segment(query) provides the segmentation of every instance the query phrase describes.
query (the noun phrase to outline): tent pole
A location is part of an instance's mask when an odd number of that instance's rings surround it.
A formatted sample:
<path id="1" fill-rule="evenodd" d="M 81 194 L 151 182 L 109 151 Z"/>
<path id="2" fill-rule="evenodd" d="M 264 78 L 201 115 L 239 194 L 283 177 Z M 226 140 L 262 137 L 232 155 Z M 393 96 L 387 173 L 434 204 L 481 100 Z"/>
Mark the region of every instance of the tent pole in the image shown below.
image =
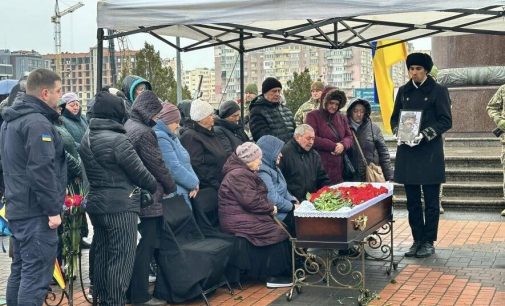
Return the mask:
<path id="1" fill-rule="evenodd" d="M 182 72 L 181 70 L 182 66 L 181 64 L 180 45 L 180 37 L 176 36 L 176 47 L 177 45 L 176 54 L 176 64 L 177 72 L 176 70 L 177 86 L 177 104 L 181 103 L 182 99 L 182 80 L 181 76 Z"/>
<path id="2" fill-rule="evenodd" d="M 339 45 L 338 40 L 338 22 L 334 22 L 333 24 L 334 28 L 334 44 L 338 46 Z"/>
<path id="3" fill-rule="evenodd" d="M 240 43 L 239 47 L 240 65 L 240 96 L 241 116 L 241 120 L 242 126 L 244 123 L 244 104 L 245 106 L 244 99 L 244 30 L 240 28 Z"/>
<path id="4" fill-rule="evenodd" d="M 100 91 L 102 87 L 103 66 L 103 42 L 104 32 L 103 28 L 98 28 L 97 31 L 97 65 L 96 69 L 97 73 L 97 81 L 96 79 L 97 85 L 96 92 Z"/>

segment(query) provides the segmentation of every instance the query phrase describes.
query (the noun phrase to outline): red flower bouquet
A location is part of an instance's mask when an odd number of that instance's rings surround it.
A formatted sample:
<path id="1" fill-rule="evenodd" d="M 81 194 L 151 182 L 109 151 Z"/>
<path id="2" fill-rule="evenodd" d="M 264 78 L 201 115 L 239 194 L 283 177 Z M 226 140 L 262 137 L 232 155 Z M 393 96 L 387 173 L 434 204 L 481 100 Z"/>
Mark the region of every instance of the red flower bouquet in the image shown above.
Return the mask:
<path id="1" fill-rule="evenodd" d="M 78 271 L 78 256 L 80 255 L 81 229 L 83 222 L 86 222 L 85 211 L 87 191 L 79 184 L 75 189 L 70 185 L 67 189 L 67 194 L 64 199 L 62 225 L 62 234 L 61 232 L 63 267 L 66 278 L 69 283 L 69 300 L 73 299 L 73 276 L 75 276 Z"/>
<path id="2" fill-rule="evenodd" d="M 374 198 L 389 191 L 386 187 L 382 186 L 378 188 L 370 184 L 365 183 L 357 186 L 341 187 L 336 188 L 340 191 L 343 198 L 351 201 L 354 206 L 361 204 Z"/>

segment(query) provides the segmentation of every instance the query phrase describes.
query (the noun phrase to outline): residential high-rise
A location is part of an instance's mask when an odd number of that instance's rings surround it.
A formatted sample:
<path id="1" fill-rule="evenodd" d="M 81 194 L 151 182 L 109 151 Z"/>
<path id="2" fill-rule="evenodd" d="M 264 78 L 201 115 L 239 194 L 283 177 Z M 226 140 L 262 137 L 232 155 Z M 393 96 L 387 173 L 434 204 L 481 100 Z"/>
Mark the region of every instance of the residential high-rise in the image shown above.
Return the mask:
<path id="1" fill-rule="evenodd" d="M 97 91 L 96 84 L 97 68 L 96 70 L 97 61 L 96 59 L 97 55 L 96 48 L 91 48 L 89 53 L 61 53 L 62 64 L 61 66 L 62 88 L 63 93 L 68 92 L 75 92 L 81 100 L 83 111 L 85 112 L 87 108 L 87 103 L 94 95 Z M 122 66 L 125 60 L 130 61 L 129 67 L 133 68 L 135 64 L 135 55 L 138 51 L 128 51 L 125 53 L 116 52 L 116 70 L 118 74 L 122 71 Z M 102 85 L 116 86 L 116 84 L 112 84 L 112 77 L 109 53 L 108 50 L 104 50 L 103 67 L 103 74 Z M 55 64 L 56 54 L 48 54 L 43 56 L 46 61 L 46 68 L 55 71 Z"/>
<path id="2" fill-rule="evenodd" d="M 189 70 L 185 71 L 183 81 L 184 79 L 184 83 L 188 88 L 193 97 L 198 88 L 200 81 L 200 76 L 202 79 L 200 90 L 201 94 L 201 99 L 207 101 L 217 108 L 219 101 L 216 101 L 215 92 L 215 73 L 214 69 L 204 68 L 196 68 L 198 69 Z"/>

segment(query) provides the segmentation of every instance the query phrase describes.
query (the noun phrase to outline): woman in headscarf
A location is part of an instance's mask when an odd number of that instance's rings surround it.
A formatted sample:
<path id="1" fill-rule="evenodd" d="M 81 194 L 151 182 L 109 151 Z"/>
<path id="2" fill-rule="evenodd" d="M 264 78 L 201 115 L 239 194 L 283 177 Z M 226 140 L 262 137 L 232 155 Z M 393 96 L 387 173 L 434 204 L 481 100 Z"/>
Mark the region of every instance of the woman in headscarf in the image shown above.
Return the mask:
<path id="1" fill-rule="evenodd" d="M 181 115 L 179 109 L 174 105 L 170 103 L 163 103 L 161 112 L 157 115 L 156 125 L 154 128 L 165 165 L 170 172 L 177 186 L 177 194 L 182 194 L 190 208 L 191 206 L 190 199 L 196 196 L 199 190 L 199 180 L 191 165 L 190 157 L 188 152 L 182 145 L 177 136 L 177 133 L 181 119 Z"/>
<path id="2" fill-rule="evenodd" d="M 372 162 L 382 168 L 385 179 L 389 181 L 393 179 L 393 170 L 391 166 L 390 157 L 387 145 L 385 143 L 384 138 L 380 129 L 370 118 L 371 111 L 371 107 L 368 101 L 361 99 L 357 99 L 350 104 L 347 110 L 347 116 L 352 130 L 355 134 L 367 163 L 365 164 L 357 145 L 354 140 L 352 148 L 352 156 L 351 160 L 356 171 L 352 181 L 362 182 L 366 181 L 366 167 L 368 163 Z"/>
<path id="3" fill-rule="evenodd" d="M 333 87 L 326 87 L 323 91 L 320 108 L 309 113 L 306 118 L 306 123 L 314 128 L 315 136 L 314 148 L 320 154 L 324 169 L 327 173 L 331 183 L 335 184 L 343 182 L 343 173 L 344 165 L 343 156 L 348 149 L 351 148 L 353 140 L 346 116 L 339 111 L 346 104 L 347 100 L 345 93 Z"/>
<path id="4" fill-rule="evenodd" d="M 281 151 L 284 145 L 284 142 L 276 137 L 269 135 L 265 135 L 260 138 L 257 143 L 263 153 L 262 161 L 259 172 L 259 175 L 267 187 L 268 191 L 268 200 L 274 204 L 277 208 L 277 218 L 285 223 L 292 232 L 294 230 L 293 217 L 292 213 L 296 204 L 298 204 L 298 200 L 288 192 L 286 181 L 281 171 L 278 167 L 282 155 Z"/>

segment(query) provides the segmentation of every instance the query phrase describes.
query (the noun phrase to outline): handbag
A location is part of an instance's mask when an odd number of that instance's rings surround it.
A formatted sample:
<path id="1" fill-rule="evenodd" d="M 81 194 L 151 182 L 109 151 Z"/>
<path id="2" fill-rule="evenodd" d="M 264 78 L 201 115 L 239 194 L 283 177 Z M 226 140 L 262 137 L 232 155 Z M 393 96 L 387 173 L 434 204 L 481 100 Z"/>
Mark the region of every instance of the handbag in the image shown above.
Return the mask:
<path id="1" fill-rule="evenodd" d="M 144 208 L 149 206 L 153 204 L 154 202 L 154 201 L 153 197 L 149 191 L 142 189 L 140 189 L 140 204 L 141 208 Z"/>
<path id="2" fill-rule="evenodd" d="M 362 150 L 359 142 L 353 130 L 352 133 L 356 144 L 364 163 L 366 166 L 365 170 L 366 174 L 366 181 L 369 182 L 384 182 L 386 181 L 381 167 L 379 165 L 375 165 L 373 162 L 367 163 L 366 159 Z"/>

